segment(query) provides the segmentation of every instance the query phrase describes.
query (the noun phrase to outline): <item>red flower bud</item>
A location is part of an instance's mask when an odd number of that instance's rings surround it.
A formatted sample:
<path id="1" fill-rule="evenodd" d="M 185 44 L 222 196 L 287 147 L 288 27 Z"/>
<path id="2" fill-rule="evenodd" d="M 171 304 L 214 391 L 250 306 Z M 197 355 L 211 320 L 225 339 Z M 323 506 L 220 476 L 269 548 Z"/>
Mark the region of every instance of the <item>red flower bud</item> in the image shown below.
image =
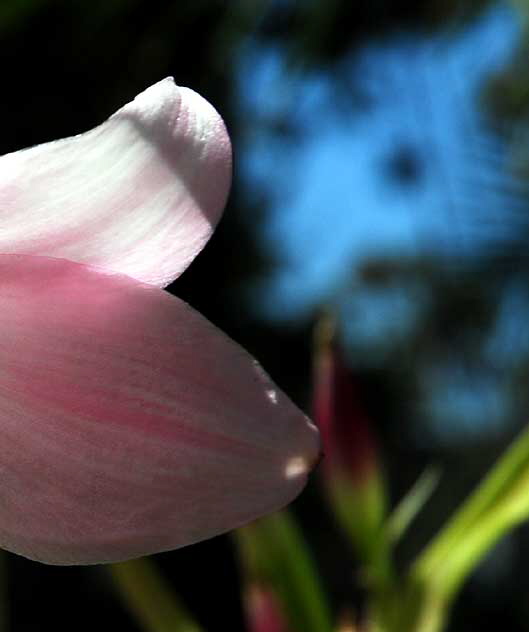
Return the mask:
<path id="1" fill-rule="evenodd" d="M 255 584 L 249 590 L 246 597 L 246 615 L 248 632 L 288 632 L 288 627 L 279 603 L 273 592 L 264 586 Z"/>
<path id="2" fill-rule="evenodd" d="M 362 402 L 358 379 L 345 363 L 343 355 L 334 338 L 333 325 L 327 317 L 320 325 L 317 332 L 314 383 L 313 416 L 321 432 L 324 451 L 323 469 L 326 477 L 332 477 L 337 474 L 348 478 L 356 486 L 369 478 L 378 468 L 375 442 L 371 430 L 370 421 Z"/>

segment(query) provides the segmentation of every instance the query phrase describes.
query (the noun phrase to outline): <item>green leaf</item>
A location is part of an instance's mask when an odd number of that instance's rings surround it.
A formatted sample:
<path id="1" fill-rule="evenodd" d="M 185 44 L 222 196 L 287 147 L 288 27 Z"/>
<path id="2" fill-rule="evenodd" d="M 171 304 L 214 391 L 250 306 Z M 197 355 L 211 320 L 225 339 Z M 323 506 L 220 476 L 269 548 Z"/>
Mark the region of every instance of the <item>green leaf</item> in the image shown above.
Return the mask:
<path id="1" fill-rule="evenodd" d="M 294 632 L 332 632 L 333 628 L 330 611 L 313 561 L 298 527 L 294 520 L 287 512 L 283 511 L 269 516 L 235 532 L 243 568 L 249 580 L 261 582 L 273 589 L 281 604 Z"/>
<path id="2" fill-rule="evenodd" d="M 412 569 L 412 576 L 416 582 L 427 587 L 441 599 L 449 601 L 469 574 L 504 534 L 529 518 L 529 425 L 500 459 L 483 481 L 421 555 Z"/>
<path id="3" fill-rule="evenodd" d="M 134 617 L 146 632 L 201 632 L 201 629 L 177 598 L 170 587 L 157 570 L 155 564 L 147 557 L 110 565 L 107 568 L 122 599 Z"/>
<path id="4" fill-rule="evenodd" d="M 393 580 L 394 572 L 392 568 L 390 543 L 385 525 L 386 509 L 386 495 L 385 484 L 379 472 L 374 470 L 362 481 L 354 484 L 348 478 L 335 476 L 326 486 L 326 495 L 337 522 L 350 541 L 363 568 L 364 581 L 368 589 L 385 589 Z"/>
<path id="5" fill-rule="evenodd" d="M 398 542 L 436 489 L 440 479 L 441 473 L 439 468 L 434 466 L 429 466 L 424 470 L 411 488 L 401 500 L 388 519 L 386 527 L 390 541 L 394 543 Z"/>

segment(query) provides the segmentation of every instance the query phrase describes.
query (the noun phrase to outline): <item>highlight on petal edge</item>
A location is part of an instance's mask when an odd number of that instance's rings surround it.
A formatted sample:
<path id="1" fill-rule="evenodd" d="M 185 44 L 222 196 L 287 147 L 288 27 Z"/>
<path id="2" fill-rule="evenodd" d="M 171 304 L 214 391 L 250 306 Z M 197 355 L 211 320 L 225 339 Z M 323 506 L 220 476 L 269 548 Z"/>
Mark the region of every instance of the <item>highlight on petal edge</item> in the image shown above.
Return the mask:
<path id="1" fill-rule="evenodd" d="M 96 128 L 83 134 L 5 155 L 0 160 L 0 252 L 52 256 L 103 267 L 161 287 L 171 282 L 184 270 L 209 239 L 224 208 L 231 181 L 231 145 L 222 119 L 208 102 L 190 89 L 177 87 L 169 77 L 150 87 Z"/>
<path id="2" fill-rule="evenodd" d="M 319 453 L 318 431 L 271 381 L 247 353 L 183 302 L 159 289 L 127 277 L 64 260 L 34 256 L 0 255 L 0 354 L 0 460 L 2 471 L 0 546 L 31 558 L 55 564 L 83 564 L 116 561 L 183 546 L 232 529 L 287 504 L 300 492 Z"/>

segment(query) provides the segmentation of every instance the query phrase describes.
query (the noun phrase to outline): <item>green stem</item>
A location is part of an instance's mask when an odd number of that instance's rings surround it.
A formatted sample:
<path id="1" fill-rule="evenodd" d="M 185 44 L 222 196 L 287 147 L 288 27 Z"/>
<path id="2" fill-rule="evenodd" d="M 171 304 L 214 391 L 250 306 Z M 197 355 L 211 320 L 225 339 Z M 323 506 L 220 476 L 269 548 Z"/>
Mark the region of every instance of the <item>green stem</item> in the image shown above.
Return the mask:
<path id="1" fill-rule="evenodd" d="M 110 565 L 107 568 L 124 603 L 146 632 L 202 632 L 200 628 L 173 593 L 170 587 L 157 570 L 153 562 L 146 557 L 134 560 Z"/>

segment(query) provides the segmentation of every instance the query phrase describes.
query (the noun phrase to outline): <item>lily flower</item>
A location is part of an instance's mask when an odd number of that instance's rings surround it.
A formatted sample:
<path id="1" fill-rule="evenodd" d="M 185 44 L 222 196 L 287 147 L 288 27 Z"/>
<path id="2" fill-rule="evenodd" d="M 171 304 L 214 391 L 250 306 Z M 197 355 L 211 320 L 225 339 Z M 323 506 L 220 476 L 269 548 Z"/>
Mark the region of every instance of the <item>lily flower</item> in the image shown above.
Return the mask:
<path id="1" fill-rule="evenodd" d="M 204 246 L 222 213 L 231 181 L 231 146 L 223 123 L 213 107 L 195 93 L 166 79 L 152 86 L 96 128 L 87 133 L 2 156 L 0 166 L 0 546 L 33 559 L 55 564 L 87 564 L 117 561 L 184 546 L 230 530 L 289 503 L 300 492 L 319 453 L 318 431 L 270 380 L 251 356 L 186 304 L 161 289 L 180 274 Z"/>

